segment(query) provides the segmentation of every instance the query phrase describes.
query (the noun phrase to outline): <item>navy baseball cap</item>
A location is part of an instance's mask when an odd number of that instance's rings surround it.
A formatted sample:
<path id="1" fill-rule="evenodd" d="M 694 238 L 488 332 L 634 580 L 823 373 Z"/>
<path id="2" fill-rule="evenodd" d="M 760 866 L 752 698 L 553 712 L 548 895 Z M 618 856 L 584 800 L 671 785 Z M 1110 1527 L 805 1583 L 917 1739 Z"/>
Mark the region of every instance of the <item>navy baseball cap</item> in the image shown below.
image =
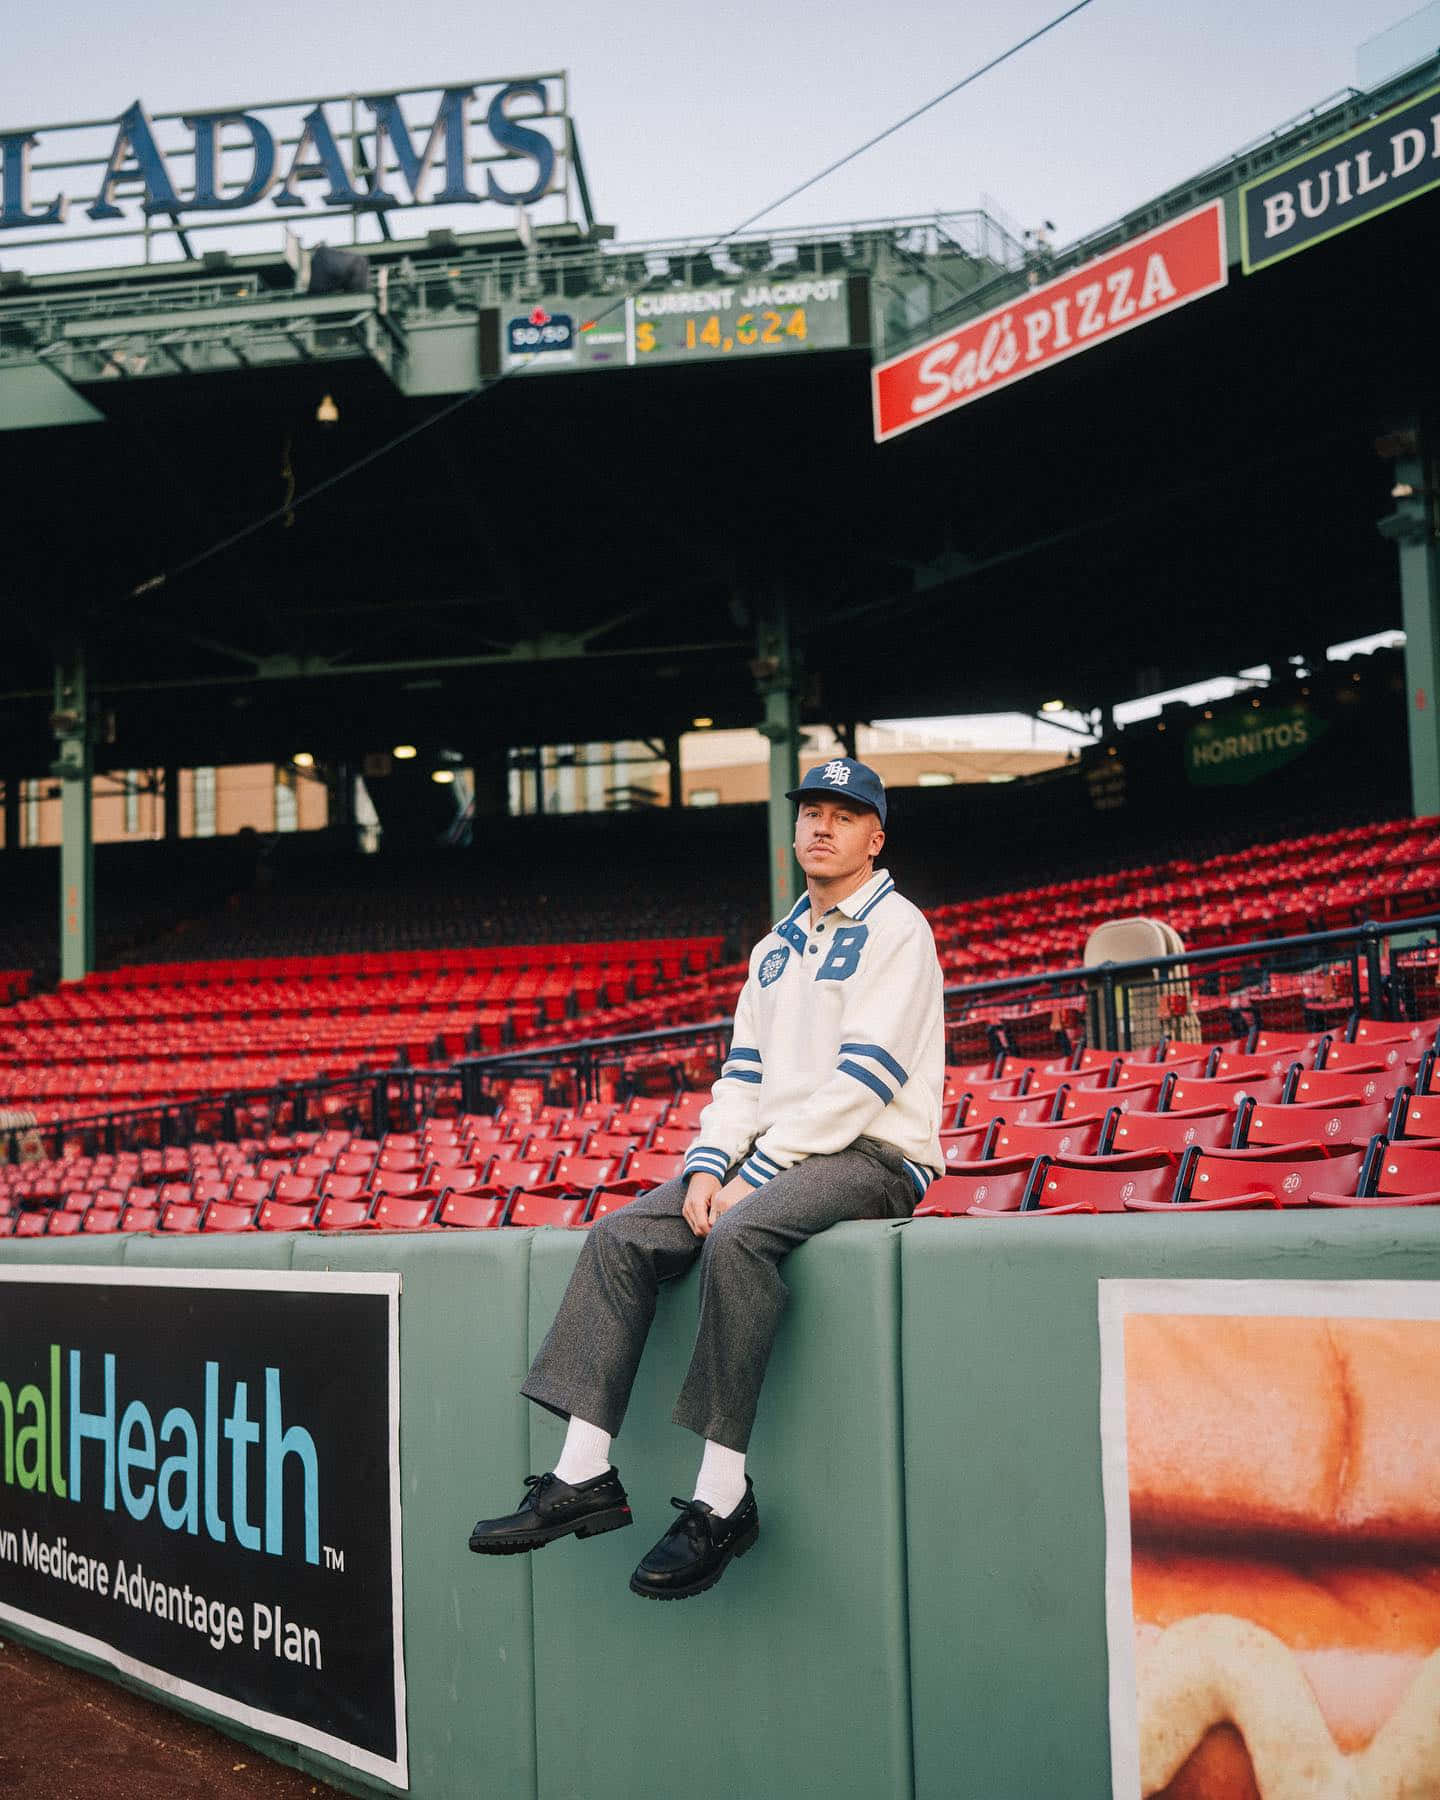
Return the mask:
<path id="1" fill-rule="evenodd" d="M 833 799 L 844 799 L 876 811 L 882 826 L 886 823 L 887 805 L 884 786 L 876 772 L 867 765 L 847 757 L 833 759 L 807 771 L 799 787 L 787 792 L 787 797 L 797 802 L 807 798 L 826 797 Z"/>

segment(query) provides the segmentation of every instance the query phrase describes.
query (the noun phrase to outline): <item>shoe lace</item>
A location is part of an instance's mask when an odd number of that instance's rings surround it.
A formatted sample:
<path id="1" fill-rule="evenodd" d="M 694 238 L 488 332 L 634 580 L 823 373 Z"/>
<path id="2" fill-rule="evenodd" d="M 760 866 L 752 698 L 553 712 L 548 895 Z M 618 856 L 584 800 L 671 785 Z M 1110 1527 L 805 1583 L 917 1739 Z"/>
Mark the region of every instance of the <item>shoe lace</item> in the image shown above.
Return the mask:
<path id="1" fill-rule="evenodd" d="M 710 1526 L 713 1516 L 711 1509 L 704 1503 L 691 1499 L 684 1499 L 672 1496 L 669 1503 L 679 1510 L 680 1516 L 671 1527 L 671 1531 L 682 1531 L 691 1542 L 697 1544 L 702 1540 L 708 1542 L 710 1537 Z"/>
<path id="2" fill-rule="evenodd" d="M 525 1504 L 532 1505 L 543 1495 L 549 1486 L 553 1484 L 556 1478 L 552 1470 L 539 1475 L 532 1474 L 525 1477 L 524 1482 L 527 1492 Z"/>

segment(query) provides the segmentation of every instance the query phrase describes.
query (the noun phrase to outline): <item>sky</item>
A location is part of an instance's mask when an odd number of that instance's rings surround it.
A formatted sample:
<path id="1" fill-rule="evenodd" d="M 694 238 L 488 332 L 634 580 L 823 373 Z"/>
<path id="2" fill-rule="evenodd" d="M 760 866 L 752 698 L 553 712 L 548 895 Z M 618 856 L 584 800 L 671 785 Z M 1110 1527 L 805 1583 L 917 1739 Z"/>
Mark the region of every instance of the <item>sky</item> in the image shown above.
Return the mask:
<path id="1" fill-rule="evenodd" d="M 153 113 L 312 94 L 329 95 L 564 69 L 599 215 L 629 240 L 714 233 L 726 229 L 1053 17 L 1065 0 L 976 0 L 964 7 L 933 0 L 723 0 L 680 0 L 622 8 L 553 0 L 540 7 L 481 6 L 449 0 L 402 7 L 363 0 L 249 0 L 245 6 L 197 8 L 188 0 L 69 0 L 59 12 L 34 0 L 7 0 L 0 17 L 0 128 L 114 116 L 138 96 Z M 1057 243 L 1079 237 L 1356 81 L 1356 49 L 1410 10 L 1359 0 L 1096 0 L 1049 36 L 795 202 L 774 223 L 825 223 L 974 208 L 987 196 L 1023 228 L 1053 220 Z"/>
<path id="2" fill-rule="evenodd" d="M 198 12 L 190 0 L 67 0 L 62 15 L 31 0 L 6 0 L 0 16 L 0 129 L 114 116 L 138 97 L 152 113 L 213 109 L 285 98 L 371 92 L 564 70 L 598 216 L 626 240 L 719 235 L 1055 16 L 1066 0 L 975 0 L 963 7 L 937 0 L 722 0 L 674 0 L 626 9 L 558 0 L 530 8 L 435 0 L 405 8 L 360 0 L 261 0 Z M 1375 38 L 1411 16 L 1398 38 L 1418 55 L 1440 40 L 1440 4 L 1413 10 L 1362 0 L 1097 0 L 1015 58 L 767 219 L 767 225 L 821 224 L 988 208 L 1020 230 L 1050 223 L 1057 246 L 1084 235 L 1358 82 L 1360 46 L 1371 43 L 1364 71 L 1376 71 Z M 988 721 L 966 733 L 978 742 L 1076 742 L 1031 721 Z"/>

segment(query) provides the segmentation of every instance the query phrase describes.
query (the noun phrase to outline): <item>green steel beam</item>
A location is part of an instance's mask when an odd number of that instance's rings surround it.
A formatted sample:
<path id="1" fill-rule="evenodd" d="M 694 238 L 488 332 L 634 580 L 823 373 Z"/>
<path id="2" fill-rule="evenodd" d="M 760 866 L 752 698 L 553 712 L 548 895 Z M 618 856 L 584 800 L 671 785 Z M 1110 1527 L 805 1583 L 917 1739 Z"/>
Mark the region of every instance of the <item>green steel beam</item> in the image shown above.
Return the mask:
<path id="1" fill-rule="evenodd" d="M 757 637 L 756 681 L 765 706 L 765 718 L 759 729 L 770 743 L 768 810 L 769 865 L 772 918 L 779 919 L 788 911 L 799 894 L 799 873 L 793 854 L 794 808 L 786 793 L 798 784 L 798 753 L 800 738 L 799 660 L 790 636 L 788 605 L 783 596 L 777 596 L 761 616 Z"/>
<path id="2" fill-rule="evenodd" d="M 1405 433 L 1413 449 L 1397 457 L 1393 463 L 1396 511 L 1380 523 L 1379 530 L 1397 546 L 1405 646 L 1407 724 L 1410 762 L 1412 811 L 1418 818 L 1440 814 L 1440 563 L 1437 559 L 1437 503 L 1433 467 L 1414 433 Z"/>
<path id="3" fill-rule="evenodd" d="M 92 795 L 93 763 L 87 699 L 87 680 L 83 650 L 73 651 L 57 665 L 55 683 L 55 714 L 53 722 L 59 753 L 52 771 L 61 781 L 62 832 L 60 883 L 60 971 L 62 980 L 80 980 L 94 968 Z"/>

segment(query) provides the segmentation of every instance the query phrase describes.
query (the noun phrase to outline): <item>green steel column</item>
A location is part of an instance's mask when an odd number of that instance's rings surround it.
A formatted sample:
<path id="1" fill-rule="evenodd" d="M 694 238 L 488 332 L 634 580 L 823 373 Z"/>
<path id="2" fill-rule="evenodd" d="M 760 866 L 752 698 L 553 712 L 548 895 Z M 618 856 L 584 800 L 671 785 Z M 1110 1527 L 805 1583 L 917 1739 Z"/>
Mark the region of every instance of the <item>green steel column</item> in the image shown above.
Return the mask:
<path id="1" fill-rule="evenodd" d="M 680 738 L 678 734 L 669 734 L 664 741 L 666 757 L 669 774 L 669 795 L 668 804 L 670 808 L 680 808 L 684 805 L 683 778 Z"/>
<path id="2" fill-rule="evenodd" d="M 761 616 L 758 632 L 758 655 L 754 665 L 758 691 L 765 703 L 765 719 L 758 729 L 770 742 L 768 815 L 771 916 L 778 919 L 787 912 L 799 894 L 800 876 L 793 854 L 794 805 L 785 795 L 799 783 L 798 756 L 800 733 L 799 660 L 790 639 L 788 607 L 782 595 Z"/>
<path id="3" fill-rule="evenodd" d="M 92 792 L 93 765 L 88 716 L 86 675 L 83 652 L 76 651 L 57 665 L 52 725 L 58 744 L 58 757 L 51 770 L 61 781 L 62 831 L 61 855 L 60 966 L 61 980 L 78 980 L 94 967 Z"/>
<path id="4" fill-rule="evenodd" d="M 181 837 L 180 770 L 173 764 L 168 764 L 163 770 L 163 801 L 164 837 L 167 842 L 177 841 Z"/>
<path id="5" fill-rule="evenodd" d="M 1393 463 L 1395 512 L 1380 523 L 1381 532 L 1397 544 L 1404 635 L 1412 809 L 1417 818 L 1440 814 L 1440 565 L 1437 561 L 1436 504 L 1431 467 L 1413 436 L 1414 452 L 1398 456 Z"/>

